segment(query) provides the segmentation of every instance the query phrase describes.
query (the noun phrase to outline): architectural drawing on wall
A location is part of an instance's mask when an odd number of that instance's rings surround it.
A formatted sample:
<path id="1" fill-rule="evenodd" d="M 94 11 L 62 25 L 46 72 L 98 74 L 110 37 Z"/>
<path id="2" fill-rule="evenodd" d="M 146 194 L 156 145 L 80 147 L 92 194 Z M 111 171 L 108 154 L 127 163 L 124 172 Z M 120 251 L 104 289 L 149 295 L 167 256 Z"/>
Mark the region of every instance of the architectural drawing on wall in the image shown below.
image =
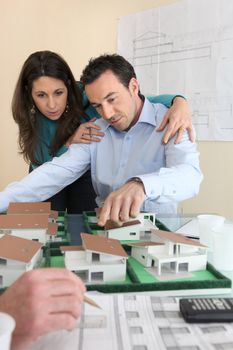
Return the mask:
<path id="1" fill-rule="evenodd" d="M 132 60 L 134 67 L 145 65 L 151 65 L 161 63 L 195 59 L 204 58 L 211 59 L 211 52 L 212 46 L 208 43 L 203 43 L 197 44 L 194 42 L 190 43 L 182 38 L 175 38 L 170 37 L 165 33 L 148 32 L 137 38 L 133 42 L 133 52 L 134 54 Z"/>
<path id="2" fill-rule="evenodd" d="M 195 125 L 195 129 L 199 135 L 199 139 L 202 140 L 205 138 L 205 133 L 209 133 L 210 136 L 214 139 L 224 138 L 224 136 L 228 139 L 230 139 L 233 132 L 233 98 L 230 96 L 226 96 L 219 99 L 212 96 L 207 97 L 201 96 L 197 94 L 194 98 L 189 100 L 192 106 L 193 125 Z"/>
<path id="3" fill-rule="evenodd" d="M 233 140 L 233 27 L 231 19 L 233 15 L 233 3 L 217 0 L 195 1 L 183 0 L 168 6 L 164 6 L 140 13 L 123 17 L 119 20 L 118 41 L 118 52 L 128 59 L 135 68 L 142 92 L 147 95 L 155 95 L 163 93 L 175 93 L 182 94 L 187 97 L 190 103 L 198 140 L 218 140 L 229 141 Z"/>
<path id="4" fill-rule="evenodd" d="M 135 67 L 145 65 L 151 65 L 160 63 L 200 59 L 210 59 L 215 56 L 214 50 L 216 43 L 228 41 L 228 40 L 233 41 L 233 26 L 227 26 L 229 27 L 213 28 L 212 30 L 198 31 L 181 35 L 172 35 L 164 33 L 150 31 L 143 34 L 133 40 L 133 56 L 131 60 Z"/>

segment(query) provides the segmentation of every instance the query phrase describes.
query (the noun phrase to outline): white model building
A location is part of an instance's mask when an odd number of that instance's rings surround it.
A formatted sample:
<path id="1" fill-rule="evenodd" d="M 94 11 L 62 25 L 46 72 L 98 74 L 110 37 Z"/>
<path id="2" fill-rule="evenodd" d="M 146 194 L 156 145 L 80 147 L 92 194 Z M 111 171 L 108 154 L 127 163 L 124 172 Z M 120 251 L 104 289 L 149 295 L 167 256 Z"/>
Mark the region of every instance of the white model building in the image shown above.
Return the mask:
<path id="1" fill-rule="evenodd" d="M 133 257 L 146 267 L 153 267 L 157 269 L 157 274 L 161 275 L 163 265 L 170 268 L 170 270 L 177 273 L 181 270 L 192 271 L 205 270 L 207 262 L 207 253 L 208 247 L 201 244 L 198 241 L 190 239 L 182 235 L 171 232 L 160 230 L 153 230 L 151 237 L 151 242 L 145 242 L 133 243 L 131 244 L 132 248 L 131 256 Z"/>
<path id="2" fill-rule="evenodd" d="M 144 266 L 147 267 L 151 267 L 153 264 L 153 255 L 164 251 L 164 243 L 157 243 L 149 241 L 144 242 L 130 243 L 131 248 L 132 246 L 131 252 L 131 256 L 135 258 L 138 261 Z"/>
<path id="3" fill-rule="evenodd" d="M 125 280 L 126 274 L 126 262 L 128 257 L 126 253 L 118 240 L 108 238 L 85 233 L 81 233 L 82 246 L 61 246 L 60 248 L 65 256 L 65 264 L 66 268 L 76 273 L 84 282 L 89 283 L 115 281 L 121 281 Z"/>
<path id="4" fill-rule="evenodd" d="M 155 226 L 156 215 L 155 213 L 147 212 L 140 212 L 137 217 L 136 219 L 141 221 L 142 225 L 144 226 L 146 225 L 148 221 L 153 225 Z"/>
<path id="5" fill-rule="evenodd" d="M 11 202 L 8 207 L 7 214 L 47 214 L 50 222 L 55 222 L 58 217 L 58 212 L 53 210 L 51 210 L 51 203 L 49 202 Z"/>
<path id="6" fill-rule="evenodd" d="M 116 224 L 109 220 L 107 222 L 104 228 L 103 234 L 107 237 L 116 239 L 121 240 L 150 240 L 150 236 L 152 231 L 157 229 L 157 228 L 150 219 L 151 216 L 148 212 L 148 215 L 145 215 L 145 213 L 140 213 L 137 218 L 139 219 L 135 220 L 132 220 L 125 222 L 120 226 Z"/>
<path id="7" fill-rule="evenodd" d="M 0 239 L 0 286 L 5 287 L 11 285 L 19 276 L 25 272 L 30 270 L 37 266 L 42 260 L 42 244 L 31 240 L 21 238 L 10 235 L 3 235 Z"/>
<path id="8" fill-rule="evenodd" d="M 146 212 L 140 212 L 135 219 L 130 219 L 129 221 L 125 222 L 120 226 L 110 220 L 108 220 L 103 230 L 97 230 L 97 234 L 106 236 L 107 237 L 116 239 L 121 240 L 150 240 L 150 234 L 152 230 L 157 229 L 155 222 L 155 217 L 156 217 L 154 213 Z M 101 212 L 101 208 L 96 208 L 96 222 Z M 91 221 L 89 222 L 93 222 L 93 216 L 90 217 Z"/>
<path id="9" fill-rule="evenodd" d="M 40 242 L 44 244 L 49 241 L 53 240 L 56 235 L 58 227 L 58 223 L 50 222 L 49 223 L 48 214 L 19 214 L 15 215 L 0 215 L 0 234 L 10 234 L 15 236 Z"/>
<path id="10" fill-rule="evenodd" d="M 129 221 L 139 220 L 141 222 L 142 226 L 148 225 L 151 224 L 154 226 L 156 226 L 155 224 L 156 218 L 156 214 L 151 212 L 140 212 L 137 216 L 136 218 L 131 218 Z M 101 212 L 102 208 L 95 208 L 96 216 L 91 216 L 88 218 L 89 222 L 93 223 L 97 223 L 99 217 Z M 153 226 L 152 228 L 154 228 Z M 149 221 L 149 224 L 148 223 Z"/>
<path id="11" fill-rule="evenodd" d="M 120 227 L 114 223 L 112 221 L 108 220 L 104 228 L 104 233 L 106 237 L 115 239 L 120 240 L 140 240 L 141 221 L 137 220 L 130 221 L 123 223 Z"/>

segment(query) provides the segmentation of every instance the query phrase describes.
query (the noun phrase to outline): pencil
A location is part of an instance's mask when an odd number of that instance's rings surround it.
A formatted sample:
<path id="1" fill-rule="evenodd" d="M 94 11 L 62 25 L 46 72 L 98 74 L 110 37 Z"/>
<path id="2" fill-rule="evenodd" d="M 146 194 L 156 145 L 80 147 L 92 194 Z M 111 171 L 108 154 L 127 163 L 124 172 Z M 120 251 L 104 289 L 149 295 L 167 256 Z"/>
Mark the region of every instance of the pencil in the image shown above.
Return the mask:
<path id="1" fill-rule="evenodd" d="M 94 300 L 90 298 L 85 295 L 84 296 L 84 302 L 92 306 L 97 308 L 102 309 Z"/>

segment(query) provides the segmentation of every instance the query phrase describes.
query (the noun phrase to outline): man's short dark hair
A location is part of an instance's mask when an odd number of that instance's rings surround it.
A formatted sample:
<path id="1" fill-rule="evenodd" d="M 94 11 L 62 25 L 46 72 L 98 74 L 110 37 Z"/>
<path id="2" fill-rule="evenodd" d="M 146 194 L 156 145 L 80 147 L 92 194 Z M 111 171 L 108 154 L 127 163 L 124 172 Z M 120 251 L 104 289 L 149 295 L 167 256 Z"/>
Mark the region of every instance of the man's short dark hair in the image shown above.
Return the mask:
<path id="1" fill-rule="evenodd" d="M 117 76 L 119 80 L 124 86 L 128 88 L 130 80 L 133 78 L 136 78 L 136 74 L 132 65 L 122 56 L 115 54 L 105 54 L 96 58 L 92 58 L 84 69 L 80 79 L 84 86 L 90 84 L 100 77 L 104 73 L 109 70 L 113 72 Z"/>

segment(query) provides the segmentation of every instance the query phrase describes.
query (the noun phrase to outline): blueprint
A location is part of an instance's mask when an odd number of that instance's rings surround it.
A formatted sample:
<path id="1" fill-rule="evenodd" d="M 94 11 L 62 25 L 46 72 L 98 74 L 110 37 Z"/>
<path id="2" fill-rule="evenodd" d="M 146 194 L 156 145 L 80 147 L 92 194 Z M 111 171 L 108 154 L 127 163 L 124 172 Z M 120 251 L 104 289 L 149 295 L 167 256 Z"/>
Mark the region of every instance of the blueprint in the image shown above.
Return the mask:
<path id="1" fill-rule="evenodd" d="M 154 95 L 166 93 L 176 93 L 186 96 L 191 107 L 195 129 L 199 140 L 212 140 L 233 141 L 233 8 L 233 0 L 182 0 L 167 6 L 163 6 L 140 13 L 130 15 L 120 18 L 118 29 L 118 52 L 131 62 L 135 68 L 142 92 L 147 95 Z"/>
<path id="2" fill-rule="evenodd" d="M 180 315 L 178 299 L 173 297 L 161 297 L 145 295 L 135 295 L 120 294 L 116 295 L 95 295 L 95 300 L 102 308 L 102 310 L 85 305 L 81 319 L 75 330 L 71 332 L 63 331 L 51 334 L 38 340 L 29 350 L 45 350 L 49 349 L 64 350 L 91 350 L 95 349 L 108 350 L 197 350 L 210 350 L 233 349 L 233 328 L 232 323 L 194 324 L 196 325 L 187 324 Z"/>

